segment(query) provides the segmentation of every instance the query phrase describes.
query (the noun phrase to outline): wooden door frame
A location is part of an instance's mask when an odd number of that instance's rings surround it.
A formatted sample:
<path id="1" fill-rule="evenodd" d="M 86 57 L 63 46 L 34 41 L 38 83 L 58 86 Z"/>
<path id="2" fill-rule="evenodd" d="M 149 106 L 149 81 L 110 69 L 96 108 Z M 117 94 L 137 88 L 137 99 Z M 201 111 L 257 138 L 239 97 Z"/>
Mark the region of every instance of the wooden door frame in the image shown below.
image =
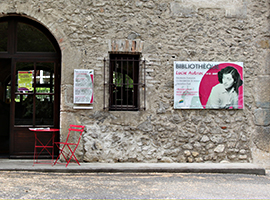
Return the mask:
<path id="1" fill-rule="evenodd" d="M 10 98 L 15 100 L 15 87 L 14 89 L 16 74 L 15 63 L 20 61 L 29 62 L 52 62 L 56 63 L 54 67 L 55 79 L 55 92 L 54 116 L 54 126 L 60 127 L 60 92 L 61 80 L 60 82 L 61 74 L 61 51 L 58 42 L 46 27 L 36 21 L 20 15 L 14 15 L 9 16 L 1 17 L 0 22 L 8 22 L 8 33 L 7 52 L 0 52 L 0 58 L 4 58 L 11 59 L 11 88 L 11 95 L 14 95 Z M 52 44 L 54 46 L 55 52 L 17 52 L 17 36 L 16 38 L 17 27 L 16 26 L 18 22 L 21 22 L 32 26 L 36 28 L 46 35 L 46 36 Z M 10 158 L 20 158 L 29 157 L 29 155 L 18 155 L 14 154 L 14 150 L 15 142 L 14 138 L 15 118 L 15 102 L 11 102 L 10 107 L 10 125 L 9 154 Z M 20 127 L 19 125 L 15 127 Z"/>

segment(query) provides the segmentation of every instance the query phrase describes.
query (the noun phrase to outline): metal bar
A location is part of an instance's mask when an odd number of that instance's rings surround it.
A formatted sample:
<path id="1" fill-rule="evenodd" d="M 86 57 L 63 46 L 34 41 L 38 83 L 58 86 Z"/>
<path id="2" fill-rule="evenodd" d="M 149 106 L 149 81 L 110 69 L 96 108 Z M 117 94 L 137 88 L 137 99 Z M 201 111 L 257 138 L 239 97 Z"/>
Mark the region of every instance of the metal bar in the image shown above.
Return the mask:
<path id="1" fill-rule="evenodd" d="M 112 79 L 112 75 L 111 72 L 112 74 L 111 69 L 112 62 L 110 59 L 109 64 L 109 110 L 111 108 L 112 102 L 112 86 L 111 85 L 113 81 Z"/>
<path id="2" fill-rule="evenodd" d="M 144 110 L 146 110 L 146 71 L 145 62 L 145 58 L 143 62 L 144 70 Z"/>
<path id="3" fill-rule="evenodd" d="M 125 86 L 126 92 L 126 103 L 127 101 L 126 105 L 129 105 L 129 101 L 128 103 L 129 97 L 129 75 L 128 77 L 129 71 L 129 61 L 127 61 L 127 70 L 125 78 L 126 81 L 127 79 L 126 88 Z"/>
<path id="4" fill-rule="evenodd" d="M 142 103 L 141 98 L 141 88 L 139 87 L 142 87 L 142 81 L 141 83 L 142 79 L 142 71 L 143 67 L 142 69 L 142 63 L 140 58 L 138 62 L 138 68 L 139 66 L 138 71 L 138 106 L 137 106 L 140 111 L 141 107 L 141 101 Z"/>
<path id="5" fill-rule="evenodd" d="M 112 108 L 114 100 L 113 97 L 114 91 L 114 87 L 113 80 L 114 82 L 113 71 L 114 73 L 113 67 L 115 63 L 112 61 L 110 61 L 109 72 L 109 90 L 110 94 L 109 103 L 110 109 Z"/>
<path id="6" fill-rule="evenodd" d="M 123 57 L 121 57 L 121 79 L 122 77 L 121 84 L 121 110 L 123 110 L 123 91 L 124 82 L 123 78 L 124 80 L 123 67 Z"/>
<path id="7" fill-rule="evenodd" d="M 112 83 L 111 82 L 113 88 L 112 89 L 112 96 L 111 96 L 113 99 L 113 91 L 114 93 L 114 103 L 113 100 L 111 105 L 115 107 L 116 107 L 117 103 L 117 84 L 116 80 L 117 82 L 116 76 L 117 78 L 117 59 L 115 59 L 114 66 L 112 66 L 111 72 L 112 80 L 113 80 Z M 113 74 L 114 72 L 114 76 L 113 78 Z M 113 79 L 114 78 L 114 81 Z"/>
<path id="8" fill-rule="evenodd" d="M 103 110 L 105 110 L 105 97 L 106 93 L 105 90 L 106 88 L 105 86 L 106 82 L 105 84 L 106 78 L 105 77 L 106 73 L 105 75 L 106 71 L 105 69 L 106 65 L 106 60 L 104 57 L 104 89 L 103 102 Z"/>
<path id="9" fill-rule="evenodd" d="M 135 106 L 135 89 L 137 90 L 137 86 L 136 88 L 134 86 L 135 79 L 134 66 L 134 56 L 133 59 L 132 65 L 133 73 L 133 90 L 132 95 L 133 101 L 132 104 L 134 108 Z"/>
<path id="10" fill-rule="evenodd" d="M 136 89 L 134 85 L 136 84 L 135 81 L 134 65 L 134 58 L 133 56 L 132 69 L 132 78 L 133 82 L 132 87 L 133 85 L 132 99 L 132 106 L 135 107 L 134 105 L 135 101 L 134 103 L 135 99 L 134 97 L 135 89 Z"/>

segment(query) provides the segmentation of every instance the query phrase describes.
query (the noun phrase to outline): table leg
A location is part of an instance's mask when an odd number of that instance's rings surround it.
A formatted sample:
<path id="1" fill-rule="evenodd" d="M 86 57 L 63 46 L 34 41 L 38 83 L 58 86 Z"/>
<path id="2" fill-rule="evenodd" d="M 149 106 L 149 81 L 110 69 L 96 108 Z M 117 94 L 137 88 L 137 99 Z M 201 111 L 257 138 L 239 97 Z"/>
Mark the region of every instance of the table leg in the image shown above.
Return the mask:
<path id="1" fill-rule="evenodd" d="M 38 139 L 37 134 L 35 131 L 35 139 L 34 156 L 34 160 L 33 167 L 34 165 L 34 164 L 38 164 L 38 156 L 45 150 L 47 151 L 52 158 L 51 159 L 51 165 L 54 165 L 54 144 L 55 136 L 55 132 L 52 132 L 52 136 L 51 138 L 45 145 Z M 37 148 L 41 148 L 41 150 L 38 154 L 37 152 Z M 48 163 L 39 163 L 42 164 L 50 164 Z M 49 145 L 50 142 L 52 142 L 52 145 Z M 50 149 L 52 150 L 51 154 L 49 150 Z M 39 145 L 36 143 L 39 142 Z"/>
<path id="2" fill-rule="evenodd" d="M 34 135 L 35 133 L 35 141 L 34 152 L 34 156 L 33 167 L 35 165 L 36 161 L 36 153 L 37 139 L 37 135 L 35 131 Z"/>

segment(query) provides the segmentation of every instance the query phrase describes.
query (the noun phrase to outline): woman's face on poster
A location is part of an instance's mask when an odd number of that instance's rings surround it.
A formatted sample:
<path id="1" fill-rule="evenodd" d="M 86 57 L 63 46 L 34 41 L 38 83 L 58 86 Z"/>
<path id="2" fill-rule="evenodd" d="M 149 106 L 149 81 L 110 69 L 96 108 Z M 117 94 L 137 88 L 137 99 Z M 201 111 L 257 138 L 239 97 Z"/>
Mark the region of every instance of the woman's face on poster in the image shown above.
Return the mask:
<path id="1" fill-rule="evenodd" d="M 229 74 L 223 74 L 222 82 L 225 88 L 226 89 L 230 89 L 232 86 L 234 82 L 234 80 L 231 73 L 227 73 Z"/>

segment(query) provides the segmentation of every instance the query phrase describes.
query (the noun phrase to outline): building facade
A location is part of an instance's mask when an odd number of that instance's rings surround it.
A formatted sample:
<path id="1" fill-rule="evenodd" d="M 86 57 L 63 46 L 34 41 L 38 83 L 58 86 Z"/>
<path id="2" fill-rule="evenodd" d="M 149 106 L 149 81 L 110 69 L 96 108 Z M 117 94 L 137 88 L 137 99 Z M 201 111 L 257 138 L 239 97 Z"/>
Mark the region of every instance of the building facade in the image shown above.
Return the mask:
<path id="1" fill-rule="evenodd" d="M 81 161 L 92 162 L 242 162 L 256 163 L 265 167 L 270 167 L 270 134 L 269 130 L 270 94 L 269 84 L 270 80 L 269 2 L 260 0 L 253 1 L 243 0 L 174 0 L 119 0 L 115 1 L 93 0 L 54 1 L 22 0 L 12 0 L 8 1 L 0 1 L 0 17 L 1 33 L 6 40 L 1 41 L 0 63 L 3 70 L 1 81 L 2 99 L 10 116 L 8 121 L 9 129 L 0 137 L 8 139 L 8 154 L 12 157 L 30 157 L 33 140 L 27 127 L 43 127 L 48 125 L 61 128 L 58 139 L 64 141 L 69 124 L 81 124 L 87 126 L 76 154 Z M 244 109 L 174 109 L 174 61 L 243 62 Z M 55 88 L 35 94 L 31 104 L 34 113 L 26 115 L 27 111 L 20 115 L 17 104 L 25 100 L 27 94 L 18 92 L 16 82 L 21 70 L 34 70 L 36 83 L 34 91 L 41 91 L 41 86 Z M 93 102 L 89 104 L 74 102 L 74 69 L 94 70 L 93 87 Z M 49 86 L 52 81 L 42 82 L 40 72 L 46 72 L 48 77 L 53 78 L 53 84 Z M 31 119 L 30 123 L 21 119 Z M 47 108 L 46 100 L 51 103 Z M 2 116 L 7 116 L 3 111 Z M 50 113 L 45 113 L 51 109 Z"/>

